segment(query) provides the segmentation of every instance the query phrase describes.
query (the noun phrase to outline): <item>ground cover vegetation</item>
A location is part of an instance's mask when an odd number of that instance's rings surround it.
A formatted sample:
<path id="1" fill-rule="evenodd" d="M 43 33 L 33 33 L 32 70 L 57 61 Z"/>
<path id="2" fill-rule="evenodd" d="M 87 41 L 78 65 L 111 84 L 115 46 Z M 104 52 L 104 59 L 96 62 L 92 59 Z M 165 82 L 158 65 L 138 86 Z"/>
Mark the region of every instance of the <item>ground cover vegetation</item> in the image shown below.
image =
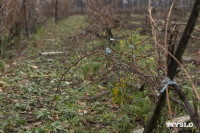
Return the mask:
<path id="1" fill-rule="evenodd" d="M 200 38 L 199 34 L 200 28 L 200 20 L 198 16 L 200 4 L 199 0 L 193 1 L 184 1 L 191 4 L 180 4 L 180 2 L 168 3 L 161 9 L 163 2 L 151 1 L 142 2 L 134 1 L 128 1 L 128 3 L 118 0 L 109 1 L 77 0 L 34 1 L 30 0 L 15 1 L 11 0 L 1 0 L 0 3 L 0 73 L 0 132 L 41 133 L 52 132 L 87 133 L 91 132 L 98 133 L 119 133 L 142 132 L 169 133 L 173 131 L 178 132 L 194 132 L 199 130 L 199 84 L 199 54 Z M 185 115 L 189 115 L 190 119 L 183 122 L 190 123 L 195 123 L 193 127 L 181 128 L 168 128 L 165 122 Z M 168 82 L 176 81 L 176 84 L 166 86 L 167 91 L 159 92 L 167 84 L 165 78 L 172 78 Z M 177 51 L 182 48 L 181 55 Z M 185 40 L 180 41 L 186 38 L 190 41 Z M 179 66 L 175 63 L 179 61 Z"/>

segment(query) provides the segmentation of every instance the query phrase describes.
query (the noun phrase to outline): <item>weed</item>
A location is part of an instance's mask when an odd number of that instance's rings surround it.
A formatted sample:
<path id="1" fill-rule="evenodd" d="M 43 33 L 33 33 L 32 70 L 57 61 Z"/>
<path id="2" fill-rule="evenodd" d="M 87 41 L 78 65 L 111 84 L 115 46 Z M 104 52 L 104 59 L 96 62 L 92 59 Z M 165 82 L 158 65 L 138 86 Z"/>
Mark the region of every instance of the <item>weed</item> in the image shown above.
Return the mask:
<path id="1" fill-rule="evenodd" d="M 150 94 L 148 83 L 145 85 L 145 89 L 142 91 L 134 91 L 142 84 L 141 79 L 134 74 L 130 74 L 131 71 L 126 72 L 120 69 L 107 74 L 109 78 L 105 84 L 98 83 L 91 81 L 89 77 L 97 76 L 93 79 L 98 79 L 98 74 L 104 73 L 104 68 L 111 70 L 112 68 L 106 65 L 106 57 L 102 56 L 86 58 L 81 63 L 80 69 L 75 67 L 72 68 L 65 76 L 60 85 L 60 91 L 55 100 L 51 113 L 50 112 L 48 107 L 54 95 L 59 80 L 62 74 L 75 60 L 82 55 L 74 49 L 71 55 L 41 56 L 38 53 L 46 51 L 58 50 L 62 50 L 65 48 L 63 44 L 63 35 L 65 36 L 77 29 L 81 23 L 80 19 L 84 19 L 85 16 L 70 16 L 69 18 L 59 21 L 58 25 L 48 22 L 47 25 L 47 29 L 39 28 L 36 34 L 31 34 L 29 39 L 25 41 L 29 44 L 24 57 L 26 61 L 20 61 L 16 63 L 16 67 L 9 74 L 5 75 L 3 81 L 8 83 L 7 87 L 9 91 L 1 93 L 0 100 L 5 102 L 0 103 L 2 115 L 11 117 L 0 120 L 1 124 L 0 128 L 8 132 L 15 132 L 7 130 L 16 126 L 19 130 L 23 130 L 25 125 L 26 126 L 30 127 L 29 131 L 20 131 L 22 132 L 33 133 L 42 132 L 40 133 L 53 132 L 78 132 L 82 133 L 95 132 L 117 132 L 128 133 L 141 122 L 147 122 L 150 118 L 153 105 L 152 101 L 148 94 Z M 134 49 L 134 53 L 136 57 L 136 63 L 134 64 L 139 66 L 137 69 L 147 75 L 150 73 L 140 68 L 145 68 L 149 66 L 152 70 L 155 70 L 152 61 L 156 60 L 151 56 L 146 57 L 145 60 L 141 59 L 139 52 L 145 53 L 151 50 L 151 45 L 147 44 L 138 44 L 144 37 L 139 34 L 141 29 L 137 29 L 131 36 L 130 30 L 128 30 L 129 39 L 133 39 L 133 44 L 130 44 L 126 39 L 115 40 L 119 45 L 112 47 L 114 49 L 111 55 L 113 59 L 127 64 L 131 63 L 129 57 L 118 54 L 112 55 L 114 53 L 120 53 L 122 52 L 128 56 L 133 54 L 130 45 L 136 45 L 138 51 Z M 111 87 L 113 99 L 109 96 L 104 96 L 103 100 L 99 101 L 94 101 L 85 103 L 87 99 L 103 90 L 110 89 Z M 24 115 L 14 116 L 18 113 L 25 113 L 25 115 L 30 115 L 27 113 L 34 113 L 32 114 L 36 119 L 36 121 L 42 121 L 43 123 L 37 127 L 30 126 L 36 124 L 25 121 Z M 93 38 L 95 39 L 83 44 L 86 50 L 91 50 L 91 42 L 96 46 L 100 46 L 108 44 L 108 41 Z M 164 126 L 167 115 L 160 119 L 160 126 Z M 191 101 L 193 95 L 190 90 L 185 92 Z M 5 69 L 4 62 L 0 60 L 0 70 Z M 84 115 L 80 115 L 79 110 L 85 110 L 88 112 Z M 191 89 L 191 85 L 187 82 L 184 87 Z M 178 113 L 182 115 L 185 113 L 178 107 Z M 116 73 L 121 77 L 121 79 L 109 77 L 114 77 Z M 46 41 L 43 39 L 49 39 L 56 40 L 52 42 Z M 166 130 L 165 127 L 161 128 L 157 131 L 162 131 Z M 39 48 L 34 46 L 35 43 L 40 44 Z M 55 113 L 57 115 L 56 120 L 52 118 Z M 193 69 L 193 64 L 188 68 Z M 15 98 L 14 106 L 10 102 L 14 101 Z M 98 129 L 99 126 L 105 128 L 101 129 Z M 112 61 L 111 64 L 116 65 Z M 173 105 L 171 109 L 175 109 Z M 133 83 L 133 86 L 128 85 Z M 104 87 L 98 87 L 99 85 Z M 76 101 L 82 101 L 79 103 Z M 6 36 L 4 40 L 6 41 Z"/>
<path id="2" fill-rule="evenodd" d="M 25 104 L 20 103 L 16 103 L 14 107 L 17 111 L 18 110 L 25 111 L 30 110 L 30 106 Z"/>
<path id="3" fill-rule="evenodd" d="M 7 45 L 9 44 L 8 39 L 8 35 L 4 35 L 2 41 L 1 46 L 0 44 L 1 48 L 0 49 L 1 56 L 2 58 L 5 53 Z"/>
<path id="4" fill-rule="evenodd" d="M 0 72 L 3 74 L 5 70 L 5 66 L 3 60 L 0 60 Z"/>
<path id="5" fill-rule="evenodd" d="M 90 65 L 88 64 L 84 64 L 82 67 L 82 72 L 85 78 L 87 75 L 90 71 Z"/>
<path id="6" fill-rule="evenodd" d="M 132 128 L 132 126 L 130 118 L 126 115 L 122 115 L 118 120 L 117 127 L 117 129 L 118 127 L 121 133 L 126 133 L 130 132 L 130 131 Z"/>
<path id="7" fill-rule="evenodd" d="M 124 103 L 125 93 L 126 87 L 125 83 L 126 85 L 126 80 L 125 80 L 121 78 L 119 83 L 116 83 L 113 89 L 113 91 L 114 101 L 121 104 L 122 103 Z"/>
<path id="8" fill-rule="evenodd" d="M 92 63 L 87 63 L 83 65 L 82 64 L 81 70 L 82 68 L 82 72 L 85 78 L 86 78 L 88 74 L 92 73 L 92 74 L 96 75 L 100 69 L 100 63 L 98 62 L 90 62 Z"/>
<path id="9" fill-rule="evenodd" d="M 117 119 L 117 116 L 114 114 L 112 113 L 106 112 L 102 114 L 102 122 L 106 124 L 109 123 L 111 123 Z"/>
<path id="10" fill-rule="evenodd" d="M 95 72 L 99 71 L 100 67 L 100 63 L 98 62 L 92 62 L 91 65 L 94 73 L 97 73 Z"/>
<path id="11" fill-rule="evenodd" d="M 3 131 L 10 132 L 17 132 L 13 130 L 17 127 L 21 127 L 21 126 L 26 124 L 26 121 L 24 119 L 20 118 L 19 114 L 17 114 L 13 117 L 9 117 L 9 119 L 7 121 L 3 122 L 1 126 L 3 130 Z"/>
<path id="12" fill-rule="evenodd" d="M 77 114 L 74 110 L 68 109 L 63 109 L 61 112 L 61 114 L 65 119 L 70 120 L 68 119 L 73 119 L 76 115 Z"/>

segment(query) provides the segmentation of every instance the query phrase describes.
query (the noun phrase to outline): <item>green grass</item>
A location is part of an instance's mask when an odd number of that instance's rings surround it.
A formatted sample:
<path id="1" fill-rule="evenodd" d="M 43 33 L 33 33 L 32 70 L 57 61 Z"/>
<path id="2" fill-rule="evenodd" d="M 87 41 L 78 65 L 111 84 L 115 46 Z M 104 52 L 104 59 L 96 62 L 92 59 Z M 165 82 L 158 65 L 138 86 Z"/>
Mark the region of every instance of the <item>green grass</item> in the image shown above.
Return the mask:
<path id="1" fill-rule="evenodd" d="M 0 61 L 0 69 L 4 68 L 5 74 L 2 78 L 4 86 L 0 88 L 0 116 L 0 132 L 13 132 L 28 133 L 28 131 L 32 133 L 39 132 L 67 132 L 88 133 L 93 132 L 102 133 L 119 132 L 126 133 L 130 132 L 135 128 L 141 127 L 141 122 L 147 122 L 151 115 L 154 105 L 151 99 L 148 95 L 154 93 L 150 91 L 151 85 L 145 85 L 145 91 L 142 92 L 138 91 L 132 92 L 135 88 L 125 85 L 124 81 L 135 85 L 138 86 L 142 83 L 139 78 L 134 76 L 129 73 L 125 73 L 116 68 L 122 77 L 117 80 L 115 72 L 108 73 L 106 81 L 110 82 L 106 85 L 99 82 L 106 70 L 110 70 L 111 67 L 105 68 L 109 63 L 108 57 L 105 57 L 105 52 L 96 56 L 91 56 L 81 60 L 77 66 L 71 68 L 65 76 L 60 85 L 60 91 L 55 99 L 52 110 L 50 110 L 50 106 L 55 94 L 58 83 L 61 76 L 67 69 L 72 64 L 81 57 L 80 47 L 68 50 L 70 44 L 66 44 L 65 40 L 67 36 L 81 32 L 81 25 L 86 16 L 79 15 L 75 15 L 59 21 L 56 25 L 51 18 L 45 28 L 39 27 L 36 34 L 32 34 L 28 40 L 22 40 L 29 44 L 22 55 L 18 57 L 11 63 Z M 91 52 L 92 48 L 91 44 L 94 42 L 94 46 L 107 46 L 107 41 L 94 38 L 95 39 L 84 43 L 81 50 Z M 126 54 L 131 54 L 129 46 L 130 44 L 126 39 L 122 39 L 123 44 L 120 44 L 121 39 L 116 41 L 117 46 L 112 48 L 119 52 L 123 52 Z M 110 90 L 112 94 L 103 97 L 95 101 L 89 102 L 86 100 L 104 90 Z M 71 52 L 71 54 L 65 55 L 41 56 L 40 52 L 59 51 Z M 139 29 L 134 31 L 133 40 L 134 44 L 147 38 L 147 36 L 140 36 Z M 150 51 L 152 47 L 148 44 L 138 44 L 137 47 L 140 52 L 145 53 Z M 117 54 L 113 58 L 119 61 L 130 63 L 130 60 Z M 153 71 L 154 69 L 152 63 L 149 59 L 154 60 L 154 57 L 150 56 L 146 60 L 150 65 Z M 143 60 L 139 60 L 137 65 L 144 67 L 147 65 Z M 165 115 L 159 120 L 162 126 L 168 117 Z M 192 100 L 192 92 L 186 91 L 186 93 Z M 122 29 L 129 35 L 131 30 Z M 158 132 L 162 131 L 167 129 L 159 129 Z M 135 17 L 144 17 L 142 16 L 132 15 Z M 189 66 L 191 70 L 195 66 Z M 189 83 L 185 87 L 191 87 Z M 135 51 L 136 56 L 140 54 Z M 150 74 L 143 70 L 145 74 Z M 50 41 L 46 39 L 54 39 Z M 180 113 L 180 108 L 178 108 Z"/>
<path id="2" fill-rule="evenodd" d="M 46 29 L 40 28 L 38 29 L 36 34 L 32 34 L 28 41 L 29 45 L 24 54 L 25 59 L 20 59 L 12 64 L 13 72 L 7 73 L 2 80 L 7 84 L 0 95 L 1 105 L 1 116 L 6 118 L 0 120 L 0 131 L 11 132 L 27 132 L 24 130 L 28 130 L 32 132 L 44 132 L 48 131 L 59 132 L 67 132 L 71 131 L 78 132 L 83 132 L 94 131 L 96 128 L 85 127 L 81 121 L 89 120 L 94 121 L 94 116 L 89 114 L 90 108 L 94 108 L 97 112 L 101 113 L 98 117 L 97 122 L 103 123 L 107 124 L 106 120 L 113 121 L 115 117 L 109 110 L 111 110 L 105 105 L 100 104 L 96 105 L 92 103 L 88 105 L 78 103 L 86 93 L 95 95 L 98 87 L 84 84 L 83 80 L 88 81 L 83 78 L 83 74 L 81 69 L 76 68 L 69 72 L 66 77 L 67 82 L 61 82 L 62 94 L 57 96 L 52 111 L 49 110 L 49 105 L 53 98 L 58 81 L 61 75 L 66 70 L 62 68 L 69 66 L 68 62 L 74 61 L 74 59 L 78 59 L 80 56 L 71 56 L 65 57 L 65 55 L 54 56 L 52 57 L 38 55 L 40 52 L 58 50 L 65 46 L 67 47 L 60 38 L 60 36 L 69 35 L 79 28 L 82 20 L 86 17 L 84 16 L 71 16 L 66 19 L 59 21 L 57 25 L 49 21 Z M 95 62 L 95 59 L 89 63 L 92 67 L 90 73 L 97 75 L 100 68 L 100 63 Z M 55 39 L 55 43 L 45 41 L 45 39 Z M 34 124 L 30 127 L 28 122 Z M 88 112 L 84 116 L 83 112 Z M 77 82 L 77 85 L 71 85 Z M 37 42 L 37 46 L 33 45 Z M 6 73 L 10 70 L 6 69 Z M 110 132 L 110 129 L 111 124 L 108 129 Z M 98 132 L 102 132 L 100 128 Z M 104 131 L 107 131 L 105 127 Z"/>
<path id="3" fill-rule="evenodd" d="M 142 23 L 138 21 L 130 21 L 130 23 L 136 25 L 140 25 Z"/>
<path id="4" fill-rule="evenodd" d="M 131 14 L 131 17 L 137 18 L 141 18 L 145 19 L 145 16 L 147 15 L 135 14 Z"/>

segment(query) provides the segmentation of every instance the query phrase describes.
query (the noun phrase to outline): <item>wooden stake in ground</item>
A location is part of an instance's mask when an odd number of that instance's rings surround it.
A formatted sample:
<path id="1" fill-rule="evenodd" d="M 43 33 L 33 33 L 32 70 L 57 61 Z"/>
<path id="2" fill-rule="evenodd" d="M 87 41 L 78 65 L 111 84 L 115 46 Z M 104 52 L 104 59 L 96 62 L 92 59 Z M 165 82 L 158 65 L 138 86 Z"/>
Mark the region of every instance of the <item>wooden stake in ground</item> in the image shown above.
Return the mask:
<path id="1" fill-rule="evenodd" d="M 180 61 L 187 46 L 188 42 L 189 39 L 194 28 L 196 22 L 198 18 L 200 9 L 200 0 L 196 0 L 193 7 L 191 14 L 186 27 L 182 36 L 175 54 L 175 58 L 176 57 L 178 61 Z M 161 94 L 157 103 L 156 107 L 152 116 L 148 122 L 145 128 L 143 133 L 151 133 L 154 129 L 156 127 L 156 123 L 160 116 L 161 111 L 165 104 L 166 98 L 166 93 L 161 93 Z M 173 80 L 177 72 L 178 64 L 172 57 L 170 64 L 168 66 L 168 78 L 169 76 L 171 80 Z M 196 126 L 199 127 L 199 125 L 196 125 L 196 121 L 193 121 Z M 195 120 L 193 119 L 191 118 L 191 120 Z M 192 117 L 191 114 L 190 117 Z"/>

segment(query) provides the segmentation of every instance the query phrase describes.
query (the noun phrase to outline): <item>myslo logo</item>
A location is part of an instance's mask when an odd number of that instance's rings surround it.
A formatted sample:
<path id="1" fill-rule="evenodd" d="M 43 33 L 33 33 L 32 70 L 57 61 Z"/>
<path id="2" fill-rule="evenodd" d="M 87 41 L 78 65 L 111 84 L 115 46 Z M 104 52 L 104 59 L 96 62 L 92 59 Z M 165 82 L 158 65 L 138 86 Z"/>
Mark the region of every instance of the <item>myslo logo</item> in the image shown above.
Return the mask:
<path id="1" fill-rule="evenodd" d="M 187 124 L 188 123 L 182 122 L 167 122 L 166 125 L 168 127 L 193 127 L 193 123 L 191 122 Z"/>

